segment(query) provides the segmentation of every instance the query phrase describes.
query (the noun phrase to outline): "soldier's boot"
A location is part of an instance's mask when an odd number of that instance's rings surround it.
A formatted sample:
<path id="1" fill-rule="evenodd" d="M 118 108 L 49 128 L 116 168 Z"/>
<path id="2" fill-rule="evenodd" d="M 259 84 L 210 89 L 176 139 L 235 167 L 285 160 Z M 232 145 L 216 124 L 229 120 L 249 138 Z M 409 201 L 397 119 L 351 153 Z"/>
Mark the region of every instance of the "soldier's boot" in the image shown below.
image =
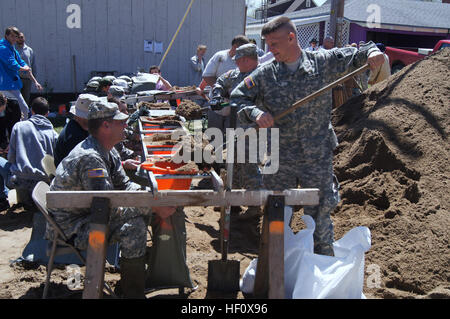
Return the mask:
<path id="1" fill-rule="evenodd" d="M 120 261 L 120 274 L 121 272 L 120 288 L 123 298 L 128 299 L 145 299 L 145 256 L 137 258 L 129 259 L 122 257 Z"/>
<path id="2" fill-rule="evenodd" d="M 323 243 L 315 243 L 314 246 L 314 253 L 317 254 L 321 255 L 332 256 L 333 258 L 334 254 L 333 246 L 334 245 L 325 243 L 321 242 Z"/>
<path id="3" fill-rule="evenodd" d="M 259 217 L 262 215 L 262 211 L 260 206 L 250 206 L 246 211 L 239 214 L 238 219 L 241 220 L 246 220 Z"/>

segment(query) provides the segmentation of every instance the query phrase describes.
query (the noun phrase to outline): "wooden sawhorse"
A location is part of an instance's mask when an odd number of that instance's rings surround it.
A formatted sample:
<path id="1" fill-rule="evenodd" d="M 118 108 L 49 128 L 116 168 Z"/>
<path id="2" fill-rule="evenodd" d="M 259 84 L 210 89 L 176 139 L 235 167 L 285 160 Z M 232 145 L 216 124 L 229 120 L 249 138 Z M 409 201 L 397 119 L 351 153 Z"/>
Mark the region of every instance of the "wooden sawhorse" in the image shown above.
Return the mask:
<path id="1" fill-rule="evenodd" d="M 236 190 L 227 191 L 197 190 L 176 191 L 172 190 L 158 192 L 154 194 L 147 191 L 51 191 L 47 193 L 47 207 L 53 209 L 91 209 L 93 216 L 91 224 L 86 264 L 85 287 L 83 293 L 83 299 L 96 299 L 102 297 L 103 291 L 105 259 L 107 246 L 106 237 L 109 212 L 111 208 L 125 207 L 204 206 L 265 206 L 265 213 L 255 285 L 255 295 L 259 297 L 278 299 L 284 299 L 284 205 L 292 205 L 313 206 L 319 203 L 319 189 L 291 189 L 283 191 L 272 191 L 262 190 L 258 191 Z"/>

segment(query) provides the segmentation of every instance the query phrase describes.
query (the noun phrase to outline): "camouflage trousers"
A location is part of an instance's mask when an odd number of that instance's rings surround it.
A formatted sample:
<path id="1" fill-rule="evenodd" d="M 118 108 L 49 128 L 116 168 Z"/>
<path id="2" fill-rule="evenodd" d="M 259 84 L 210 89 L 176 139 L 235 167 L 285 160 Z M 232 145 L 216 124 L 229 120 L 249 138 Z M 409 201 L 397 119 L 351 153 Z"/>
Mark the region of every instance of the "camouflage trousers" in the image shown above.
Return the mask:
<path id="1" fill-rule="evenodd" d="M 233 189 L 241 189 L 258 190 L 262 188 L 262 178 L 260 170 L 257 164 L 251 163 L 236 163 L 233 167 Z"/>
<path id="2" fill-rule="evenodd" d="M 152 214 L 146 214 L 142 210 L 135 208 L 119 208 L 111 213 L 108 225 L 108 235 L 107 233 L 108 244 L 119 243 L 122 257 L 130 259 L 144 256 L 146 252 L 147 240 L 147 233 L 148 221 L 151 215 Z M 74 243 L 77 248 L 84 250 L 88 248 L 89 232 L 89 223 L 85 223 L 77 233 Z"/>
<path id="3" fill-rule="evenodd" d="M 320 158 L 306 159 L 299 155 L 295 157 L 291 156 L 286 157 L 280 156 L 280 166 L 277 174 L 267 175 L 263 175 L 263 181 L 265 188 L 272 190 L 281 190 L 298 187 L 305 188 L 317 188 L 320 190 L 319 195 L 319 205 L 315 206 L 304 206 L 304 213 L 311 216 L 314 220 L 316 224 L 314 235 L 314 249 L 315 253 L 325 255 L 334 255 L 333 250 L 334 234 L 332 221 L 330 215 L 338 203 L 340 199 L 338 191 L 338 187 L 335 183 L 335 177 L 333 173 L 332 156 L 331 150 L 328 154 Z"/>

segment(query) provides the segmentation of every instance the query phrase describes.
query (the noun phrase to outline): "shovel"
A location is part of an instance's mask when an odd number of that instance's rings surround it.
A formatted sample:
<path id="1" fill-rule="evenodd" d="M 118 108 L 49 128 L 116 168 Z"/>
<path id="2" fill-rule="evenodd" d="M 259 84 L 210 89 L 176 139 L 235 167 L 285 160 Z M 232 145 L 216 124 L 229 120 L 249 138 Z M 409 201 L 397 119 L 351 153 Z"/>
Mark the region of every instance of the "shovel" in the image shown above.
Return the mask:
<path id="1" fill-rule="evenodd" d="M 322 88 L 322 89 L 316 91 L 296 102 L 290 107 L 278 114 L 273 117 L 275 122 L 280 119 L 291 113 L 292 113 L 302 106 L 331 89 L 347 81 L 355 76 L 360 74 L 370 68 L 369 64 L 366 64 L 354 71 Z M 216 149 L 216 153 L 221 151 L 232 141 L 228 141 Z M 248 128 L 258 128 L 258 125 L 256 123 L 252 123 Z M 236 135 L 235 139 L 241 138 L 241 135 Z M 242 135 L 245 136 L 245 134 Z"/>
<path id="2" fill-rule="evenodd" d="M 208 290 L 212 291 L 231 292 L 239 291 L 240 267 L 240 262 L 235 260 L 227 260 L 229 243 L 231 212 L 231 206 L 221 207 L 220 229 L 221 227 L 221 252 L 222 256 L 221 260 L 213 260 L 208 262 Z M 233 174 L 233 162 L 227 163 L 226 184 L 226 191 L 230 191 L 232 188 Z M 236 112 L 232 112 L 230 120 L 235 128 L 236 118 Z"/>

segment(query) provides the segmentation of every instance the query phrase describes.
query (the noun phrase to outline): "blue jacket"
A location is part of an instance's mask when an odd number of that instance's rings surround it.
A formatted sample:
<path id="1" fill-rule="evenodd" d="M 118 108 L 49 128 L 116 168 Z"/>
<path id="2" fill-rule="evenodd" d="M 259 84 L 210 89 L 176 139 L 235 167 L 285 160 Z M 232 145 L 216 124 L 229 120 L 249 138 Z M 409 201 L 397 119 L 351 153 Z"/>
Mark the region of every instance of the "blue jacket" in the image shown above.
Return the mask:
<path id="1" fill-rule="evenodd" d="M 19 73 L 19 69 L 27 65 L 20 56 L 20 55 L 17 51 L 5 38 L 0 41 L 0 91 L 19 90 L 22 88 L 22 83 L 20 79 Z"/>

